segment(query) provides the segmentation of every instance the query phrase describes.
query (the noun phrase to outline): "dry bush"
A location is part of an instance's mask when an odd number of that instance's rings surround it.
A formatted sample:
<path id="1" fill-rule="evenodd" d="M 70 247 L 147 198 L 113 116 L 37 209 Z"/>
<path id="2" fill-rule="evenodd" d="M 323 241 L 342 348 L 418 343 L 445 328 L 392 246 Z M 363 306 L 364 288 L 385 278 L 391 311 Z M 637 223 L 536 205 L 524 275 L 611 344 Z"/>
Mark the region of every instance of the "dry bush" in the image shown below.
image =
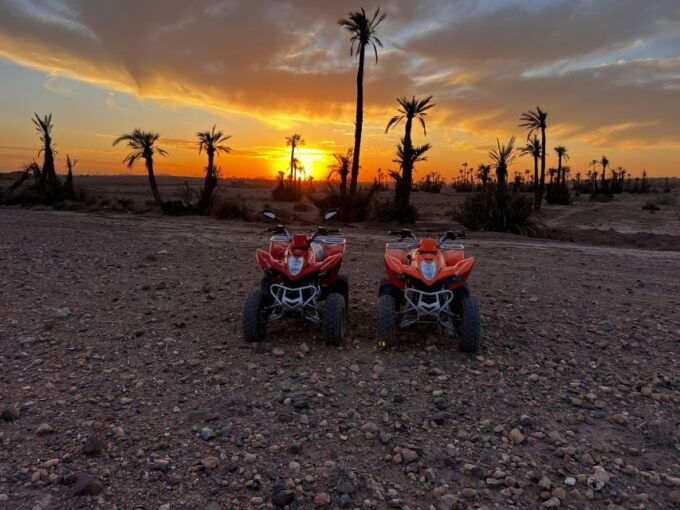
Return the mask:
<path id="1" fill-rule="evenodd" d="M 240 219 L 249 220 L 251 216 L 251 211 L 244 201 L 234 201 L 228 200 L 224 197 L 220 196 L 220 197 L 215 198 L 211 210 L 213 216 L 220 219 Z"/>
<path id="2" fill-rule="evenodd" d="M 388 222 L 397 221 L 400 223 L 413 223 L 417 220 L 418 212 L 416 206 L 410 203 L 405 207 L 399 207 L 393 200 L 378 200 L 373 209 L 373 219 L 380 222 Z"/>
<path id="3" fill-rule="evenodd" d="M 536 226 L 530 219 L 533 209 L 533 201 L 515 192 L 504 189 L 491 189 L 468 196 L 454 213 L 453 218 L 471 231 L 489 231 L 514 233 L 522 235 L 535 236 L 537 231 Z"/>
<path id="4" fill-rule="evenodd" d="M 339 185 L 334 183 L 328 182 L 323 188 L 321 197 L 309 194 L 308 198 L 317 208 L 322 215 L 327 209 L 338 208 L 342 210 L 342 219 L 345 221 L 356 222 L 368 220 L 372 215 L 374 209 L 377 190 L 377 185 L 363 186 L 358 187 L 356 193 L 352 196 L 344 195 L 340 192 Z"/>

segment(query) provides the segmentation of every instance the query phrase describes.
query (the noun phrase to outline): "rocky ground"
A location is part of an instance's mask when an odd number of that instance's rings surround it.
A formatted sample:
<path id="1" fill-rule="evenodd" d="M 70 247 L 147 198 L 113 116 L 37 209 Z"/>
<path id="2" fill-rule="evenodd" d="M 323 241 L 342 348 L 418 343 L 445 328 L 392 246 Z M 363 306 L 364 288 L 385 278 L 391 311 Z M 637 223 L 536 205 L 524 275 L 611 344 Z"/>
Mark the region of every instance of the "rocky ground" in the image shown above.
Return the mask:
<path id="1" fill-rule="evenodd" d="M 374 339 L 376 288 L 384 270 L 380 255 L 386 237 L 377 231 L 345 228 L 349 242 L 345 268 L 352 282 L 350 336 L 344 348 L 326 348 L 316 327 L 287 321 L 270 328 L 269 342 L 255 348 L 240 341 L 240 303 L 260 278 L 253 251 L 266 243 L 262 225 L 204 219 L 176 219 L 38 211 L 1 210 L 0 227 L 0 508 L 53 509 L 103 508 L 112 509 L 361 508 L 482 508 L 665 509 L 680 505 L 680 252 L 642 251 L 529 241 L 513 237 L 469 238 L 466 250 L 479 261 L 470 282 L 483 310 L 484 350 L 475 358 L 457 352 L 455 339 L 431 329 L 408 331 L 391 351 L 377 351 Z"/>

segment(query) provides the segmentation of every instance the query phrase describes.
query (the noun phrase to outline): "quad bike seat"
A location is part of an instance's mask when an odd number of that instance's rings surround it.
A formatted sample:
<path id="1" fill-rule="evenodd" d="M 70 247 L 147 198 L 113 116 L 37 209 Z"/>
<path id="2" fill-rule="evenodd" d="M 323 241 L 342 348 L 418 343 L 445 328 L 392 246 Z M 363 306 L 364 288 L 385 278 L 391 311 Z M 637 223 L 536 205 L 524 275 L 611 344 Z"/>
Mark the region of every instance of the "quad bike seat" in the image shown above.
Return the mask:
<path id="1" fill-rule="evenodd" d="M 310 243 L 310 247 L 314 253 L 315 261 L 319 262 L 325 259 L 325 252 L 322 246 L 318 242 L 314 241 Z"/>

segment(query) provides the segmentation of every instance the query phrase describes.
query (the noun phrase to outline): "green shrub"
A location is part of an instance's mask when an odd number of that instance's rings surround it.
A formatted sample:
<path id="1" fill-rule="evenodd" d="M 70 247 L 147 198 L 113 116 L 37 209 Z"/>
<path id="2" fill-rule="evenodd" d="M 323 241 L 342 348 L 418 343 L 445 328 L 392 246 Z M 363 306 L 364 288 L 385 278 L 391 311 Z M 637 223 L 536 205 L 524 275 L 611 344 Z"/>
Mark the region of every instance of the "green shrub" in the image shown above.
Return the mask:
<path id="1" fill-rule="evenodd" d="M 530 219 L 533 209 L 533 203 L 531 199 L 525 197 L 518 193 L 504 189 L 491 189 L 469 195 L 454 213 L 453 218 L 471 231 L 486 231 L 507 232 L 531 236 L 536 236 L 536 226 Z"/>

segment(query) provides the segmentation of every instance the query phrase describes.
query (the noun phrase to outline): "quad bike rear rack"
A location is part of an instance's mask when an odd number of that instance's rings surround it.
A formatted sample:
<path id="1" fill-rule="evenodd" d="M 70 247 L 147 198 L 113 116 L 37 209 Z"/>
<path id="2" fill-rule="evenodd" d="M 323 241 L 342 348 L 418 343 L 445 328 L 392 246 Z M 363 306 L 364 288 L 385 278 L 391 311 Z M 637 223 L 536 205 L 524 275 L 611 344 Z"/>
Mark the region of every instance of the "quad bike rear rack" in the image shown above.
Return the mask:
<path id="1" fill-rule="evenodd" d="M 269 316 L 269 321 L 279 319 L 288 314 L 299 314 L 301 318 L 308 320 L 316 324 L 321 323 L 317 299 L 320 294 L 319 289 L 314 285 L 309 285 L 298 287 L 290 287 L 280 284 L 274 283 L 270 285 L 270 292 L 274 302 L 270 307 Z"/>
<path id="2" fill-rule="evenodd" d="M 429 292 L 423 291 L 412 288 L 406 288 L 404 291 L 404 308 L 399 313 L 401 319 L 398 324 L 400 328 L 405 328 L 417 322 L 434 323 L 440 324 L 450 330 L 455 330 L 454 314 L 451 310 L 450 305 L 454 297 L 453 291 L 445 289 L 439 291 Z"/>

